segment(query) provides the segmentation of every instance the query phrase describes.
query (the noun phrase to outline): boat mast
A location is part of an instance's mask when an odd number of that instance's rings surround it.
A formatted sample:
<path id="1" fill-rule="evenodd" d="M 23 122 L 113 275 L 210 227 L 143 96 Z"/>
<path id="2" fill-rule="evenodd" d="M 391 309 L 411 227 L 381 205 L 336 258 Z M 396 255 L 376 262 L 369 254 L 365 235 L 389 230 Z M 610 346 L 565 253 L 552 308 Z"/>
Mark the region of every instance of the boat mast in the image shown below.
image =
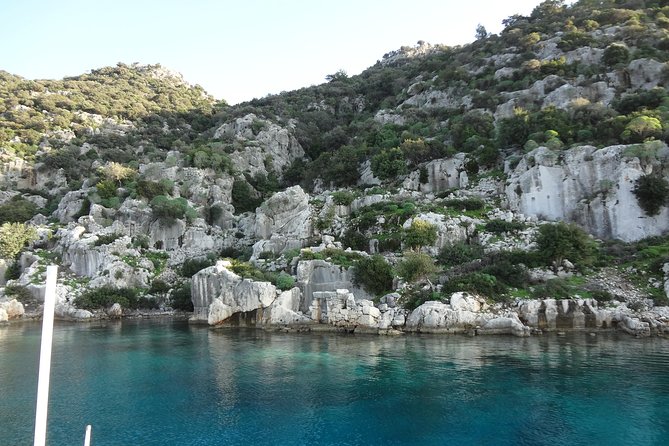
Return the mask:
<path id="1" fill-rule="evenodd" d="M 40 354 L 37 397 L 35 429 L 34 440 L 34 446 L 45 446 L 46 441 L 47 419 L 50 376 L 51 359 L 56 285 L 58 266 L 51 265 L 47 266 L 46 277 L 46 283 Z"/>

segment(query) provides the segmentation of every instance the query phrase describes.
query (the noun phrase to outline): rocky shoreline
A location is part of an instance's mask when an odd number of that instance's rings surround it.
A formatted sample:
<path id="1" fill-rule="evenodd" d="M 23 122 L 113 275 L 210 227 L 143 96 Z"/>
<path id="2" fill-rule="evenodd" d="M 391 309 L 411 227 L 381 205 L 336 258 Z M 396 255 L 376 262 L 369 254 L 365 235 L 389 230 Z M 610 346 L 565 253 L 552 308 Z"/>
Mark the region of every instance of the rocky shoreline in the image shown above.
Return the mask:
<path id="1" fill-rule="evenodd" d="M 466 293 L 454 293 L 449 303 L 433 301 L 427 302 L 412 311 L 390 307 L 384 302 L 375 307 L 372 301 L 362 300 L 355 304 L 355 298 L 345 290 L 339 290 L 324 297 L 326 306 L 332 316 L 322 315 L 320 321 L 305 317 L 289 322 L 272 319 L 272 313 L 276 314 L 276 306 L 271 306 L 261 311 L 240 312 L 222 321 L 210 323 L 197 318 L 195 313 L 166 310 L 125 311 L 120 313 L 100 310 L 85 318 L 58 315 L 56 320 L 68 322 L 96 322 L 108 320 L 149 320 L 164 319 L 188 321 L 192 324 L 209 326 L 214 329 L 248 327 L 277 332 L 310 333 L 338 333 L 384 335 L 419 334 L 476 336 L 481 335 L 509 335 L 524 337 L 553 333 L 558 335 L 570 332 L 596 333 L 618 331 L 635 337 L 664 336 L 669 334 L 669 307 L 657 307 L 644 311 L 633 311 L 623 305 L 600 308 L 593 299 L 552 299 L 519 301 L 512 305 L 487 305 L 483 299 Z M 11 325 L 41 320 L 41 307 L 34 311 L 19 313 L 19 302 L 11 301 L 0 304 L 0 323 Z M 385 296 L 386 302 L 394 296 Z M 6 317 L 8 308 L 12 317 Z"/>

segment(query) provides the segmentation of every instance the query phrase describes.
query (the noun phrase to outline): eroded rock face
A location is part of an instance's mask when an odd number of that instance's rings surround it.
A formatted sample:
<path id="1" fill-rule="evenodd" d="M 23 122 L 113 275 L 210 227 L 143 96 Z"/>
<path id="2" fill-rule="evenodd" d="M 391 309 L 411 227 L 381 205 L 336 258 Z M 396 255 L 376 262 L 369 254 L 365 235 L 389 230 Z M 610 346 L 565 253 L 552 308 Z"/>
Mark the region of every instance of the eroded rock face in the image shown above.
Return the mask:
<path id="1" fill-rule="evenodd" d="M 591 146 L 583 146 L 563 151 L 559 155 L 542 146 L 527 154 L 509 175 L 506 196 L 512 210 L 551 220 L 564 220 L 577 222 L 593 234 L 602 238 L 617 238 L 628 242 L 661 234 L 669 229 L 669 208 L 664 207 L 658 216 L 648 217 L 639 206 L 633 191 L 636 180 L 643 175 L 650 173 L 650 167 L 642 166 L 638 158 L 624 155 L 629 146 L 613 146 L 597 150 Z"/>
<path id="2" fill-rule="evenodd" d="M 287 128 L 282 127 L 265 119 L 260 118 L 253 114 L 249 114 L 230 122 L 223 124 L 215 131 L 214 138 L 226 138 L 238 141 L 245 146 L 243 150 L 232 153 L 230 157 L 236 170 L 249 173 L 252 177 L 260 174 L 267 175 L 270 171 L 281 172 L 295 160 L 304 157 L 305 153 L 298 141 L 293 135 L 294 123 L 290 122 Z M 271 160 L 268 166 L 267 160 Z"/>
<path id="3" fill-rule="evenodd" d="M 310 218 L 311 210 L 309 203 L 309 197 L 300 186 L 293 186 L 281 192 L 276 193 L 262 204 L 257 210 L 255 222 L 255 234 L 257 238 L 266 240 L 275 235 L 299 240 L 308 238 L 312 235 L 312 231 Z"/>
<path id="4" fill-rule="evenodd" d="M 452 158 L 439 159 L 428 162 L 425 166 L 428 175 L 426 183 L 420 183 L 420 171 L 415 171 L 411 173 L 403 183 L 403 187 L 408 190 L 420 191 L 424 193 L 436 193 L 450 189 L 467 187 L 468 182 L 468 178 L 464 168 L 464 160 L 466 155 L 461 153 L 456 155 Z"/>
<path id="5" fill-rule="evenodd" d="M 219 261 L 213 266 L 202 270 L 192 277 L 192 298 L 194 306 L 193 321 L 205 321 L 213 325 L 223 322 L 233 314 L 261 310 L 270 306 L 277 299 L 276 287 L 268 282 L 256 282 L 249 279 L 244 279 L 228 269 L 229 262 Z M 210 307 L 213 303 L 215 312 L 210 318 Z"/>
<path id="6" fill-rule="evenodd" d="M 450 304 L 434 301 L 429 301 L 416 308 L 408 317 L 406 321 L 406 330 L 410 332 L 433 333 L 464 333 L 475 329 L 483 324 L 485 320 L 481 315 L 471 311 L 459 310 L 453 310 Z"/>
<path id="7" fill-rule="evenodd" d="M 597 301 L 593 299 L 546 299 L 522 301 L 516 309 L 520 318 L 527 326 L 545 331 L 597 329 L 611 329 L 616 318 L 614 311 L 598 307 Z"/>
<path id="8" fill-rule="evenodd" d="M 57 218 L 58 218 L 61 223 L 66 223 L 74 221 L 74 217 L 79 213 L 82 208 L 83 203 L 88 194 L 88 190 L 69 191 L 61 200 L 56 211 L 54 211 L 52 215 Z"/>

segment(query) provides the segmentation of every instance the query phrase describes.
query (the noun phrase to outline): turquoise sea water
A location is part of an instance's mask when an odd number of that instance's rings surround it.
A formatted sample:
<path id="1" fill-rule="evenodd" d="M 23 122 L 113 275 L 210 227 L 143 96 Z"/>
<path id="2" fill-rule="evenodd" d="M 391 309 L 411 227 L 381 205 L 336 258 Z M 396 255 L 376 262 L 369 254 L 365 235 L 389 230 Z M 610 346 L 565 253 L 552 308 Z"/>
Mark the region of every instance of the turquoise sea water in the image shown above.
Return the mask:
<path id="1" fill-rule="evenodd" d="M 48 436 L 48 445 L 81 445 L 86 423 L 93 426 L 93 445 L 575 445 L 669 445 L 669 339 L 634 339 L 612 334 L 532 337 L 528 339 L 500 337 L 420 336 L 385 337 L 324 334 L 289 334 L 247 330 L 214 330 L 171 321 L 128 321 L 96 325 L 59 323 L 55 326 Z M 32 445 L 40 330 L 40 324 L 0 326 L 0 445 Z"/>

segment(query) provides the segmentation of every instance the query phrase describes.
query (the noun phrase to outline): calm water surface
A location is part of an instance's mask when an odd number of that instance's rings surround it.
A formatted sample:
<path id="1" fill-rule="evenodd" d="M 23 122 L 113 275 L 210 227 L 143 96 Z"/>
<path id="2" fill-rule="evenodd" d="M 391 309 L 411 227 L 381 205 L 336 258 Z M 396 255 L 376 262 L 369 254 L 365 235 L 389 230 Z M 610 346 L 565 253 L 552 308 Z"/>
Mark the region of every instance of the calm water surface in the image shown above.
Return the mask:
<path id="1" fill-rule="evenodd" d="M 636 339 L 615 335 L 517 338 L 406 336 L 396 338 L 325 334 L 284 334 L 250 330 L 211 330 L 178 322 L 128 321 L 98 325 L 59 324 L 55 326 L 48 436 L 49 446 L 82 444 L 85 424 L 93 424 L 93 445 L 609 445 L 669 445 L 669 339 Z M 0 445 L 32 445 L 40 335 L 40 324 L 0 326 Z"/>

